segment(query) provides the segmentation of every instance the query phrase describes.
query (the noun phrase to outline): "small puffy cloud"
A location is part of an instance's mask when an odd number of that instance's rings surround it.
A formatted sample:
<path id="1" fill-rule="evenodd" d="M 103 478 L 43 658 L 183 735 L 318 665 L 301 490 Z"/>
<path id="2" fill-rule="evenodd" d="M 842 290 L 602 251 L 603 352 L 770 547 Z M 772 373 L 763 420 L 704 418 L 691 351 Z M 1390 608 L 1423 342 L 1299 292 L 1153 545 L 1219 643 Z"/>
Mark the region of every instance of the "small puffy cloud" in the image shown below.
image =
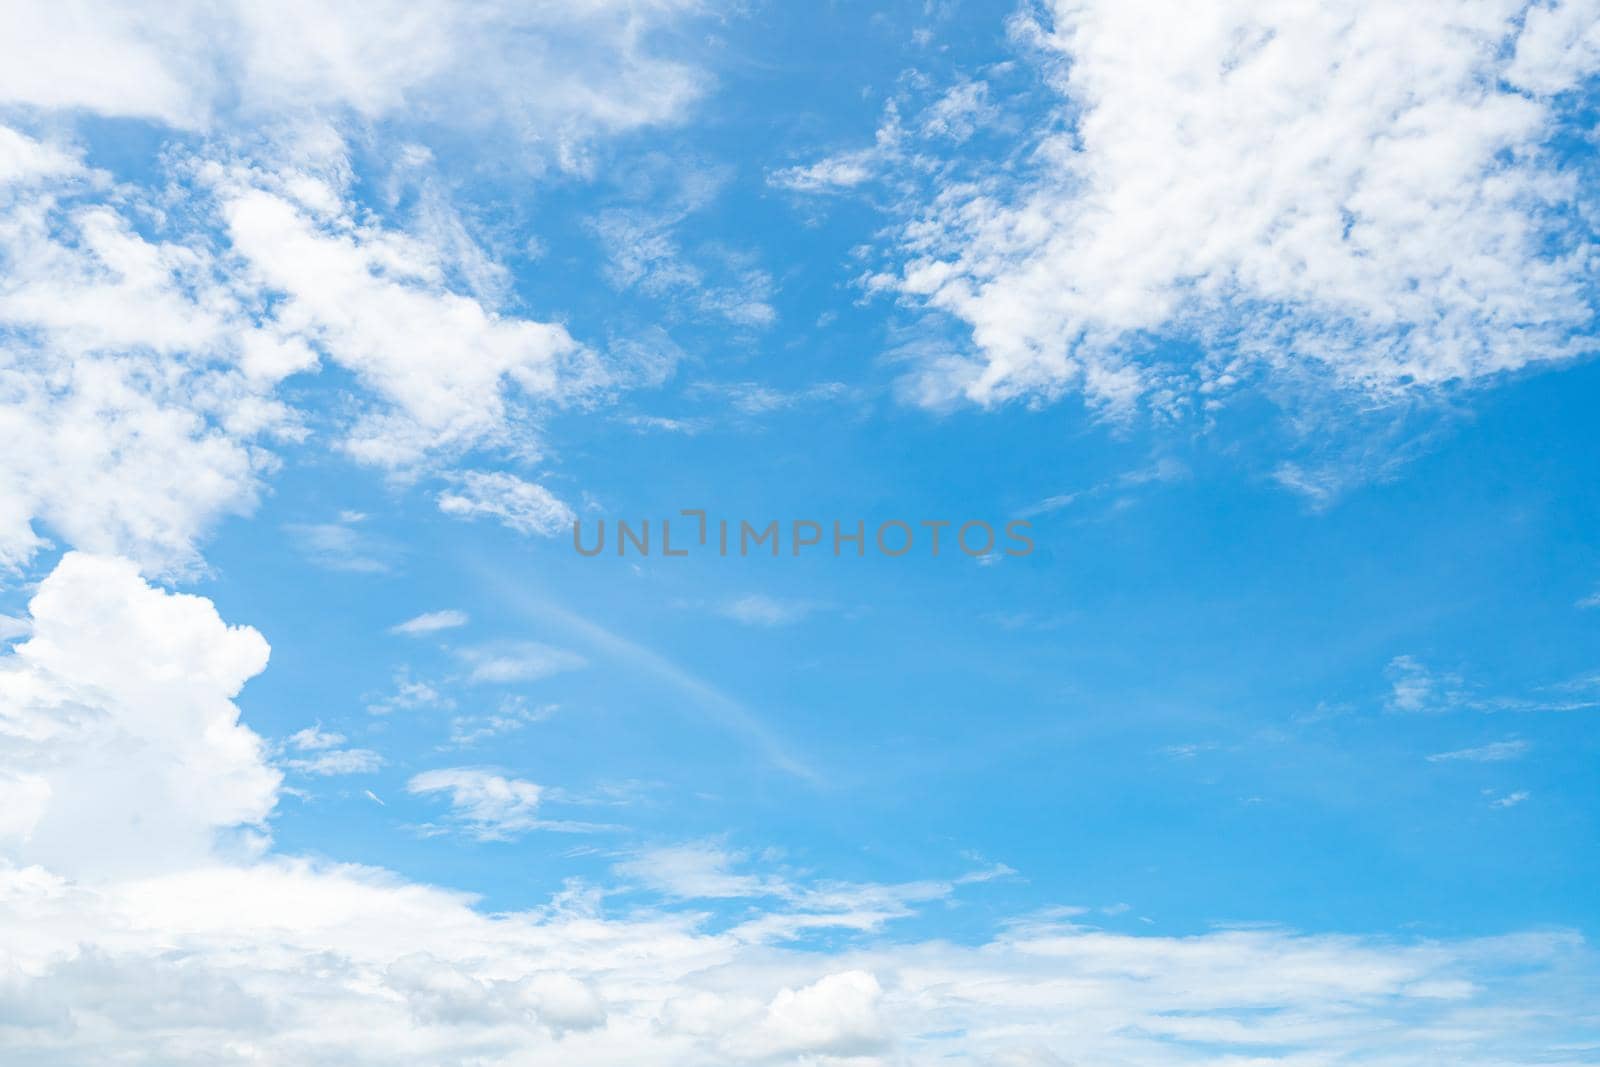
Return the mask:
<path id="1" fill-rule="evenodd" d="M 421 614 L 391 628 L 391 633 L 409 636 L 419 636 L 466 625 L 470 619 L 466 613 L 458 610 L 449 609 Z"/>
<path id="2" fill-rule="evenodd" d="M 300 751 L 319 751 L 337 747 L 346 741 L 345 735 L 334 732 L 323 731 L 319 725 L 305 728 L 289 736 L 286 740 L 287 746 Z"/>
<path id="3" fill-rule="evenodd" d="M 576 515 L 569 506 L 542 487 L 505 472 L 470 471 L 461 475 L 457 487 L 439 494 L 437 501 L 440 510 L 446 514 L 464 519 L 493 518 L 519 533 L 555 536 L 572 525 Z"/>
<path id="4" fill-rule="evenodd" d="M 479 768 L 457 767 L 422 772 L 409 780 L 407 788 L 413 795 L 446 794 L 450 805 L 449 817 L 452 824 L 463 832 L 481 841 L 506 840 L 538 827 L 537 809 L 540 801 L 541 787 L 529 781 L 505 777 Z"/>
<path id="5" fill-rule="evenodd" d="M 588 662 L 578 654 L 541 643 L 528 641 L 509 641 L 459 650 L 459 654 L 470 666 L 469 680 L 476 683 L 505 684 L 533 681 L 559 673 L 584 668 Z"/>

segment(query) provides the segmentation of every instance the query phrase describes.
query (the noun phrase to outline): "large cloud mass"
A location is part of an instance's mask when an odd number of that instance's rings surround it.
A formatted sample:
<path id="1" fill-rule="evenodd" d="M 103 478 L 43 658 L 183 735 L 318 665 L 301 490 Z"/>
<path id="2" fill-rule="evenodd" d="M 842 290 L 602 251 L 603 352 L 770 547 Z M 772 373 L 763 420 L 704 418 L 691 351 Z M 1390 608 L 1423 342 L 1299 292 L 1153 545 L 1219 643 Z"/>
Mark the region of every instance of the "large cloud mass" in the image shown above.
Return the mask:
<path id="1" fill-rule="evenodd" d="M 1296 373 L 1316 368 L 1347 385 L 1374 391 L 1465 381 L 1586 351 L 1594 304 L 1593 183 L 1550 146 L 1565 92 L 1581 87 L 1600 65 L 1600 10 L 1589 0 L 1527 6 L 1519 0 L 1461 0 L 1424 4 L 1247 0 L 1182 5 L 1159 0 L 1055 0 L 1013 24 L 1048 73 L 1060 101 L 1022 169 L 949 185 L 901 234 L 906 261 L 877 283 L 952 314 L 971 326 L 975 355 L 931 364 L 917 386 L 924 400 L 1047 398 L 1075 389 L 1101 405 L 1169 404 L 1215 393 L 1263 364 Z"/>

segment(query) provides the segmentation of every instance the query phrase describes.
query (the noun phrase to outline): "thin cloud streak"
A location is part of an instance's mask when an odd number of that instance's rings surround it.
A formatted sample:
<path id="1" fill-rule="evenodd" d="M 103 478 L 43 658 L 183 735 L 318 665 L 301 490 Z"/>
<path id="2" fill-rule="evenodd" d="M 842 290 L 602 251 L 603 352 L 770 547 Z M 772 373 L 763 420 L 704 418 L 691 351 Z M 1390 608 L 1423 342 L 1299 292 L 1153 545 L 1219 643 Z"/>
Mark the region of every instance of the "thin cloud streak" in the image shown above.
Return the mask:
<path id="1" fill-rule="evenodd" d="M 712 723 L 744 739 L 773 766 L 812 785 L 822 785 L 825 779 L 808 763 L 793 752 L 791 745 L 750 709 L 736 699 L 652 649 L 620 635 L 557 604 L 508 587 L 480 568 L 485 586 L 524 615 L 556 622 L 599 652 L 662 681 L 692 701 Z"/>

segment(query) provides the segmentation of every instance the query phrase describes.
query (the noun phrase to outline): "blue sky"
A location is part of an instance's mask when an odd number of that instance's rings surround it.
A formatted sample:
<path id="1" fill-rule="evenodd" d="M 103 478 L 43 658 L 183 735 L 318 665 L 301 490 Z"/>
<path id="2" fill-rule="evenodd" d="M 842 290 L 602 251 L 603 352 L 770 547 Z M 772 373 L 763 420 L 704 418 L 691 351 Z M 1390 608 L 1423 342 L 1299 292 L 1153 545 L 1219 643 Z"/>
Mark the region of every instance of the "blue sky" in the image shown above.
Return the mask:
<path id="1" fill-rule="evenodd" d="M 1593 198 L 1600 11 L 1588 2 L 1209 6 L 1061 1 L 1053 5 L 646 5 L 181 9 L 168 20 L 85 5 L 0 16 L 0 440 L 0 945 L 0 1044 L 16 1062 L 513 1063 L 1590 1063 L 1596 1057 L 1600 572 Z M 1031 555 L 791 556 L 580 556 L 571 526 L 672 518 L 688 507 L 738 522 L 1031 522 Z"/>

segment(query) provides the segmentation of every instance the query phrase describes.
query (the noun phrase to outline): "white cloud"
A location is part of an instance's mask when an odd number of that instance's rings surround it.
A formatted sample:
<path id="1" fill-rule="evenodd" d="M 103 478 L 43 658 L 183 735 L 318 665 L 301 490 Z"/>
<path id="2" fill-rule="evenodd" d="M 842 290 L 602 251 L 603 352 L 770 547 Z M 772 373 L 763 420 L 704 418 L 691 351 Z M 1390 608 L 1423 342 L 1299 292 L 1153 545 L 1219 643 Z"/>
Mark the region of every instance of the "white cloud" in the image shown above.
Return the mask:
<path id="1" fill-rule="evenodd" d="M 1472 762 L 1497 762 L 1518 759 L 1530 749 L 1530 744 L 1523 740 L 1507 740 L 1475 747 L 1433 754 L 1426 758 L 1431 762 L 1467 761 Z"/>
<path id="2" fill-rule="evenodd" d="M 69 553 L 40 585 L 30 604 L 32 636 L 0 657 L 0 777 L 24 783 L 30 817 L 10 820 L 8 841 L 0 842 L 0 852 L 59 871 L 138 870 L 211 856 L 216 835 L 239 827 L 262 828 L 275 803 L 280 774 L 266 765 L 263 741 L 241 723 L 231 697 L 268 662 L 268 645 L 253 629 L 226 626 L 206 599 L 151 589 L 127 561 Z"/>
<path id="3" fill-rule="evenodd" d="M 492 302 L 451 288 L 451 250 L 358 216 L 347 202 L 342 140 L 323 129 L 291 142 L 294 164 L 269 169 L 176 156 L 172 168 L 186 180 L 184 212 L 167 211 L 159 193 L 116 187 L 79 168 L 72 183 L 0 192 L 0 448 L 11 460 L 0 474 L 0 566 L 19 566 L 45 543 L 35 521 L 80 548 L 135 556 L 149 572 L 186 573 L 199 568 L 198 539 L 224 515 L 249 512 L 275 459 L 267 445 L 306 437 L 308 420 L 278 395 L 286 379 L 316 369 L 324 358 L 352 373 L 356 388 L 332 401 L 335 440 L 357 460 L 400 470 L 439 465 L 466 448 L 518 448 L 535 405 L 576 402 L 620 381 L 560 327 L 503 314 Z M 472 474 L 451 500 L 490 509 L 521 529 L 544 528 L 565 506 L 509 476 Z M 384 561 L 331 543 L 356 537 L 344 522 L 299 530 L 344 565 L 376 570 Z M 52 150 L 14 134 L 34 157 Z M 160 220 L 153 227 L 134 224 L 146 214 Z"/>
<path id="4" fill-rule="evenodd" d="M 466 613 L 455 609 L 448 609 L 421 614 L 391 628 L 392 633 L 413 636 L 423 635 L 466 625 L 469 620 Z"/>
<path id="5" fill-rule="evenodd" d="M 1462 689 L 1462 679 L 1456 674 L 1435 672 L 1411 655 L 1401 655 L 1392 659 L 1386 670 L 1391 690 L 1386 702 L 1389 711 L 1406 713 L 1434 713 L 1454 710 L 1469 700 Z"/>
<path id="6" fill-rule="evenodd" d="M 319 752 L 310 757 L 285 760 L 282 766 L 303 774 L 321 776 L 374 773 L 382 767 L 385 761 L 377 752 L 368 749 L 350 748 Z"/>
<path id="7" fill-rule="evenodd" d="M 974 945 L 874 935 L 886 922 L 950 902 L 954 882 L 886 886 L 819 882 L 738 869 L 749 862 L 717 845 L 660 853 L 637 868 L 670 896 L 710 893 L 746 902 L 736 925 L 711 923 L 702 900 L 608 912 L 606 887 L 576 882 L 544 906 L 489 915 L 467 897 L 372 868 L 225 850 L 214 831 L 265 819 L 279 787 L 258 739 L 238 723 L 232 697 L 266 661 L 267 645 L 253 630 L 226 627 L 206 600 L 152 589 L 127 563 L 69 554 L 42 584 L 31 605 L 35 638 L 0 660 L 0 826 L 0 962 L 8 1063 L 99 1063 L 110 1049 L 127 1061 L 190 1064 L 250 1061 L 364 1067 L 403 1062 L 638 1064 L 881 1062 L 1050 1063 L 1066 1059 L 1165 1066 L 1249 1055 L 1259 1062 L 1488 1065 L 1558 1059 L 1584 1043 L 1582 990 L 1597 961 L 1579 935 L 1556 932 L 1415 943 L 1259 929 L 1164 937 L 1112 934 L 1053 918 L 1019 919 Z M 507 837 L 538 826 L 539 787 L 479 769 L 451 768 L 416 776 L 412 791 L 446 797 L 461 831 Z M 299 735 L 311 751 L 329 751 L 330 733 Z M 830 942 L 796 947 L 792 939 L 824 928 Z"/>
<path id="8" fill-rule="evenodd" d="M 450 453 L 482 444 L 504 444 L 510 392 L 550 401 L 589 392 L 604 381 L 595 359 L 558 325 L 505 316 L 479 299 L 448 287 L 443 250 L 419 238 L 359 221 L 343 204 L 341 189 L 326 190 L 339 209 L 329 216 L 266 186 L 282 184 L 283 175 L 209 169 L 233 250 L 242 258 L 248 281 L 277 298 L 271 320 L 281 331 L 305 340 L 354 373 L 380 402 L 363 413 L 350 429 L 345 446 L 356 459 L 386 467 L 408 467 L 434 452 Z"/>
<path id="9" fill-rule="evenodd" d="M 535 680 L 586 666 L 588 661 L 576 653 L 532 641 L 508 641 L 464 649 L 459 654 L 472 666 L 468 680 L 479 683 L 505 684 Z"/>
<path id="10" fill-rule="evenodd" d="M 367 705 L 367 712 L 376 715 L 386 715 L 396 710 L 412 710 L 426 708 L 452 709 L 455 705 L 454 700 L 443 693 L 434 685 L 424 680 L 412 678 L 408 670 L 403 669 L 395 674 L 393 693 L 375 700 Z"/>
<path id="11" fill-rule="evenodd" d="M 885 109 L 884 118 L 875 134 L 873 145 L 867 148 L 841 151 L 811 164 L 799 165 L 781 170 L 769 175 L 770 184 L 793 192 L 815 194 L 843 192 L 857 188 L 881 176 L 886 168 L 901 159 L 904 136 L 898 104 L 891 100 Z"/>
<path id="12" fill-rule="evenodd" d="M 357 526 L 363 517 L 344 515 L 336 522 L 287 524 L 283 528 L 303 556 L 315 565 L 331 570 L 373 574 L 384 573 L 390 570 L 390 563 L 383 557 L 393 555 L 393 550 L 378 538 L 368 535 Z"/>
<path id="13" fill-rule="evenodd" d="M 542 487 L 504 472 L 470 471 L 460 475 L 458 489 L 441 493 L 436 501 L 441 511 L 458 518 L 473 519 L 486 516 L 493 518 L 519 533 L 553 537 L 569 528 L 575 520 L 575 514 L 569 506 Z"/>
<path id="14" fill-rule="evenodd" d="M 583 4 L 401 2 L 373 0 L 335 7 L 296 0 L 266 9 L 251 3 L 173 2 L 156 11 L 87 0 L 48 5 L 8 5 L 0 10 L 0 102 L 148 119 L 183 129 L 210 130 L 239 120 L 258 124 L 316 113 L 352 113 L 363 119 L 449 117 L 451 123 L 509 137 L 570 167 L 583 164 L 585 143 L 595 135 L 675 120 L 700 93 L 706 79 L 699 72 L 654 50 L 654 30 L 691 11 L 694 4 L 665 0 L 641 5 L 603 1 Z"/>
<path id="15" fill-rule="evenodd" d="M 499 736 L 518 731 L 530 724 L 544 721 L 559 711 L 559 705 L 551 704 L 532 706 L 522 696 L 512 695 L 501 700 L 495 712 L 489 714 L 456 716 L 451 719 L 449 744 L 453 747 L 469 747 Z"/>
<path id="16" fill-rule="evenodd" d="M 710 397 L 727 404 L 742 415 L 758 416 L 807 404 L 849 400 L 853 395 L 850 387 L 841 382 L 827 381 L 792 390 L 783 390 L 756 382 L 740 382 L 698 382 L 689 389 L 690 394 L 699 397 Z"/>
<path id="17" fill-rule="evenodd" d="M 269 396 L 278 379 L 301 365 L 299 356 L 247 365 L 243 353 L 287 352 L 291 346 L 255 325 L 203 246 L 144 237 L 115 204 L 97 201 L 100 178 L 80 169 L 50 187 L 0 187 L 0 452 L 9 458 L 0 474 L 0 566 L 20 566 L 44 541 L 31 524 L 40 519 L 75 547 L 134 555 L 149 569 L 187 571 L 197 564 L 196 538 L 223 515 L 249 510 L 270 456 L 251 447 L 260 436 L 295 437 L 297 430 L 288 411 Z M 50 151 L 32 141 L 34 156 Z"/>
<path id="18" fill-rule="evenodd" d="M 406 788 L 413 794 L 448 793 L 452 821 L 477 840 L 506 840 L 541 826 L 537 813 L 542 788 L 532 782 L 506 777 L 477 768 L 457 767 L 423 772 L 410 779 Z"/>
<path id="19" fill-rule="evenodd" d="M 690 899 L 746 898 L 787 894 L 787 887 L 781 880 L 732 873 L 732 867 L 746 858 L 714 842 L 694 842 L 652 849 L 617 864 L 614 870 L 625 878 L 635 880 L 652 889 L 674 897 Z"/>
<path id="20" fill-rule="evenodd" d="M 300 751 L 318 751 L 334 748 L 345 743 L 346 739 L 344 735 L 335 732 L 323 731 L 319 725 L 302 729 L 286 738 L 286 745 Z"/>
<path id="21" fill-rule="evenodd" d="M 1402 6 L 1371 0 L 1331 6 L 1256 0 L 1177 6 L 1158 0 L 1056 0 L 1015 19 L 1013 29 L 1060 95 L 1021 168 L 991 169 L 965 181 L 940 173 L 940 192 L 899 233 L 903 261 L 873 282 L 970 325 L 976 355 L 927 363 L 913 392 L 925 401 L 1050 399 L 1072 389 L 1113 410 L 1144 400 L 1158 407 L 1214 397 L 1263 366 L 1294 377 L 1309 372 L 1376 393 L 1462 381 L 1580 353 L 1594 314 L 1588 233 L 1567 208 L 1593 209 L 1591 187 L 1540 148 L 1555 122 L 1551 97 L 1600 67 L 1590 0 L 1536 7 L 1522 26 L 1523 0 L 1465 0 Z M 1199 342 L 1205 353 L 1195 361 L 1162 339 Z"/>
<path id="22" fill-rule="evenodd" d="M 281 5 L 170 3 L 157 15 L 110 4 L 72 0 L 50 7 L 11 5 L 0 11 L 0 107 L 57 134 L 83 112 L 165 124 L 157 185 L 122 184 L 81 164 L 81 149 L 0 126 L 0 455 L 0 568 L 20 568 L 52 537 L 86 550 L 134 556 L 148 573 L 189 576 L 203 568 L 198 543 L 225 516 L 249 513 L 276 461 L 271 445 L 323 431 L 358 460 L 406 473 L 435 473 L 466 448 L 525 451 L 535 408 L 590 399 L 601 389 L 637 382 L 634 352 L 607 368 L 559 325 L 515 315 L 498 267 L 431 184 L 407 231 L 356 205 L 342 131 L 356 128 L 366 150 L 399 158 L 397 173 L 426 173 L 431 153 L 408 138 L 441 118 L 484 134 L 520 165 L 585 170 L 594 138 L 680 118 L 705 84 L 700 72 L 657 51 L 670 40 L 653 32 L 697 13 L 695 2 L 559 4 L 400 4 L 371 0 L 338 10 L 302 2 Z M 328 363 L 349 372 L 355 388 L 329 383 L 311 417 L 289 406 L 279 387 Z"/>
<path id="23" fill-rule="evenodd" d="M 77 156 L 56 146 L 42 143 L 7 127 L 0 126 L 0 186 L 33 184 L 48 178 L 73 178 L 84 174 L 84 168 Z"/>
<path id="24" fill-rule="evenodd" d="M 813 610 L 813 606 L 806 602 L 779 599 L 759 594 L 750 594 L 733 599 L 718 608 L 719 613 L 730 619 L 747 625 L 769 627 L 788 625 L 802 620 Z"/>
<path id="25" fill-rule="evenodd" d="M 736 326 L 759 328 L 770 326 L 777 318 L 771 303 L 774 281 L 750 254 L 714 241 L 685 250 L 680 232 L 683 221 L 712 204 L 731 174 L 727 169 L 652 156 L 617 177 L 627 205 L 610 207 L 598 213 L 590 224 L 606 254 L 605 277 L 618 290 L 632 289 L 668 302 L 669 316 L 686 312 L 694 317 L 721 319 Z"/>
<path id="26" fill-rule="evenodd" d="M 1530 797 L 1530 793 L 1526 791 L 1518 791 L 1491 800 L 1491 806 L 1498 808 L 1508 808 L 1516 806 L 1526 801 Z"/>
<path id="27" fill-rule="evenodd" d="M 789 1055 L 861 1057 L 886 1049 L 889 1043 L 889 1031 L 879 1012 L 883 991 L 876 977 L 867 971 L 853 970 L 823 976 L 806 987 L 781 989 L 769 1004 L 744 1046 L 757 1057 Z"/>

